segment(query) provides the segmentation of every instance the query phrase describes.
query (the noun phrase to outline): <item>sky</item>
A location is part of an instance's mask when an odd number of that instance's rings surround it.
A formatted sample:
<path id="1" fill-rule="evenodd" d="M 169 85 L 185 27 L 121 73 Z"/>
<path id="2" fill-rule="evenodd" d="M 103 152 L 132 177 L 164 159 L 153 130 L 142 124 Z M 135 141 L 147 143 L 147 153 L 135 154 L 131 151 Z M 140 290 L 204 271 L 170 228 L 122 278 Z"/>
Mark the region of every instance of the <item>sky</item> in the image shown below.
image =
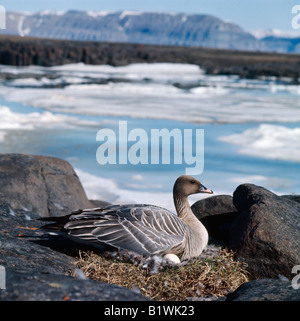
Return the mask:
<path id="1" fill-rule="evenodd" d="M 48 1 L 42 0 L 0 0 L 0 4 L 4 7 L 6 11 L 24 11 L 35 12 L 45 10 L 66 11 L 72 9 L 86 11 L 90 10 L 95 11 L 118 11 L 122 10 L 160 12 L 176 12 L 192 14 L 210 14 L 218 17 L 223 20 L 236 23 L 246 30 L 269 29 L 279 29 L 287 31 L 293 31 L 291 21 L 294 16 L 291 12 L 293 6 L 300 5 L 300 0 L 147 0 L 149 1 L 141 0 L 52 0 Z"/>

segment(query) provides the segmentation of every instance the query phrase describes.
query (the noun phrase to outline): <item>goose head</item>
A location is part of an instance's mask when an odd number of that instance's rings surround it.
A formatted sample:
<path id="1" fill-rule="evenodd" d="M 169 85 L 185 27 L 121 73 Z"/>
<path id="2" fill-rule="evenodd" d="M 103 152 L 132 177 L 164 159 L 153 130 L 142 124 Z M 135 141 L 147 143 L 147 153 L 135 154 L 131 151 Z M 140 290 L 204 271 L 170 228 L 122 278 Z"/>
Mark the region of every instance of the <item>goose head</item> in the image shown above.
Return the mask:
<path id="1" fill-rule="evenodd" d="M 179 177 L 176 179 L 173 190 L 174 195 L 177 194 L 187 197 L 187 196 L 198 193 L 206 193 L 213 194 L 212 190 L 208 189 L 203 185 L 195 178 L 191 176 L 187 175 L 183 175 Z"/>

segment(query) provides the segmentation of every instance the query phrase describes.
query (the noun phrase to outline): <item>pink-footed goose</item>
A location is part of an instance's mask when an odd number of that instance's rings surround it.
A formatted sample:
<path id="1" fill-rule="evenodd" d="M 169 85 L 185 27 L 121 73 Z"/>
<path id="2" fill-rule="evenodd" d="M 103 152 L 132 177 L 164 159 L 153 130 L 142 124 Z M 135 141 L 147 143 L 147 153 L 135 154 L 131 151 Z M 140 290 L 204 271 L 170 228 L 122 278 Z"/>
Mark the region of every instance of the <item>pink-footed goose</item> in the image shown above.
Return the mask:
<path id="1" fill-rule="evenodd" d="M 199 256 L 208 243 L 208 234 L 206 229 L 193 213 L 188 201 L 188 196 L 197 193 L 214 193 L 206 188 L 196 179 L 190 176 L 183 175 L 176 180 L 173 190 L 173 195 L 175 207 L 178 215 L 176 215 L 164 208 L 153 205 L 138 204 L 118 205 L 114 205 L 101 208 L 78 210 L 67 216 L 56 218 L 47 218 L 57 223 L 45 225 L 43 228 L 47 230 L 54 230 L 59 231 L 66 236 L 78 242 L 87 244 L 102 249 L 112 248 L 132 251 L 147 256 L 157 255 L 165 257 L 177 263 L 184 260 Z"/>

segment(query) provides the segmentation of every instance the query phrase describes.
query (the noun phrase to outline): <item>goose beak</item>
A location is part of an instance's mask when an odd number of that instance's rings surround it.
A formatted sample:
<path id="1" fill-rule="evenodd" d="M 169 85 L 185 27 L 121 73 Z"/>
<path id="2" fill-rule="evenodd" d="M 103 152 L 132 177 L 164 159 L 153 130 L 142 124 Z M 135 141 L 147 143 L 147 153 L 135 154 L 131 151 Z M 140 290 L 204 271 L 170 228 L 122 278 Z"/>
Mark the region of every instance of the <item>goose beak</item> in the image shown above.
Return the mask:
<path id="1" fill-rule="evenodd" d="M 201 184 L 198 192 L 200 193 L 204 193 L 213 194 L 213 191 L 209 189 L 208 189 L 204 186 Z"/>

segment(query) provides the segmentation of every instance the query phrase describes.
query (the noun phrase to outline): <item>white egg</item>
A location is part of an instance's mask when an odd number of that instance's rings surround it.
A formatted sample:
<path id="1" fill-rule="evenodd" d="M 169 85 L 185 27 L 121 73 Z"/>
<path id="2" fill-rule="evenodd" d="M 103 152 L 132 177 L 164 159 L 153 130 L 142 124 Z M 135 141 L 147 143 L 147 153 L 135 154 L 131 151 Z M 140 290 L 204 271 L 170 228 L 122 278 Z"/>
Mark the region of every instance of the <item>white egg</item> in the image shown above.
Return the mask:
<path id="1" fill-rule="evenodd" d="M 181 262 L 179 258 L 174 254 L 168 253 L 170 254 L 166 254 L 164 257 L 164 258 L 169 260 L 176 264 L 179 264 Z"/>

